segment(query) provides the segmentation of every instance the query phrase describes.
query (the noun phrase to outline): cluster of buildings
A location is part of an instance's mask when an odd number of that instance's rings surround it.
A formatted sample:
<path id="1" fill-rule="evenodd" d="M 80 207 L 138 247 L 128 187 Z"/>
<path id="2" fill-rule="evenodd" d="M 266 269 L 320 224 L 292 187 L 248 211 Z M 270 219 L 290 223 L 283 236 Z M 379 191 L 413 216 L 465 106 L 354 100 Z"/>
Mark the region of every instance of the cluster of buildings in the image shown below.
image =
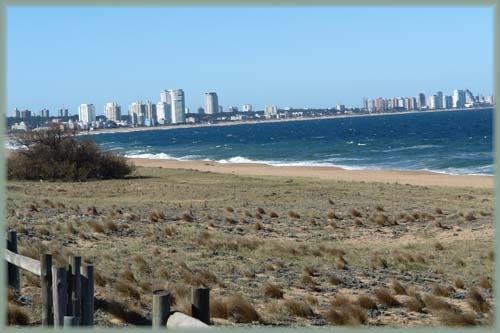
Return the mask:
<path id="1" fill-rule="evenodd" d="M 363 98 L 363 109 L 370 113 L 374 112 L 395 111 L 429 110 L 450 109 L 462 109 L 467 108 L 492 106 L 494 103 L 493 96 L 488 96 L 486 97 L 478 95 L 474 96 L 471 91 L 467 89 L 463 90 L 459 89 L 455 89 L 452 95 L 444 95 L 442 91 L 439 91 L 431 95 L 427 99 L 425 93 L 420 93 L 415 97 L 402 97 L 384 98 L 380 97 L 375 99 Z"/>
<path id="2" fill-rule="evenodd" d="M 15 107 L 8 121 L 8 127 L 12 130 L 44 129 L 54 123 L 69 129 L 90 130 L 106 128 L 155 126 L 191 123 L 213 123 L 225 121 L 259 120 L 272 119 L 333 116 L 343 114 L 355 114 L 393 112 L 424 110 L 456 109 L 490 107 L 494 106 L 494 100 L 493 96 L 484 97 L 479 95 L 474 96 L 470 90 L 455 89 L 452 95 L 446 95 L 439 91 L 427 97 L 424 93 L 420 93 L 415 97 L 402 97 L 384 98 L 380 97 L 375 99 L 363 98 L 363 104 L 362 108 L 347 107 L 341 103 L 332 108 L 314 109 L 305 108 L 297 109 L 288 107 L 280 109 L 275 105 L 266 105 L 263 111 L 254 111 L 251 104 L 242 104 L 241 112 L 237 106 L 230 106 L 225 113 L 219 102 L 217 92 L 205 92 L 204 97 L 205 107 L 199 107 L 196 113 L 191 113 L 185 102 L 185 95 L 183 89 L 171 89 L 160 91 L 160 99 L 157 103 L 137 101 L 132 102 L 128 107 L 127 112 L 123 112 L 121 106 L 115 102 L 109 102 L 104 105 L 104 115 L 97 116 L 94 104 L 81 104 L 78 108 L 78 115 L 70 115 L 67 108 L 63 107 L 58 110 L 57 116 L 51 117 L 49 110 L 44 108 L 40 111 L 38 116 L 28 110 L 21 111 Z"/>

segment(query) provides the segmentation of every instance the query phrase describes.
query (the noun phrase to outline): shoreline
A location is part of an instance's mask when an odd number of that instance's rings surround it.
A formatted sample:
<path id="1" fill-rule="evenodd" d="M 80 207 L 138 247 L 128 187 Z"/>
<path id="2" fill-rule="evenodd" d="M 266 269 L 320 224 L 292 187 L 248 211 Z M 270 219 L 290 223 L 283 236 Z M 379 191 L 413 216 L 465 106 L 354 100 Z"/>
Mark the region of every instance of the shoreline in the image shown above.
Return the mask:
<path id="1" fill-rule="evenodd" d="M 452 109 L 417 111 L 419 110 L 389 113 L 354 114 L 316 117 L 312 118 L 311 117 L 301 118 L 287 118 L 264 120 L 253 120 L 231 121 L 227 121 L 209 124 L 208 123 L 196 124 L 163 125 L 151 127 L 127 127 L 108 129 L 100 129 L 88 132 L 82 131 L 76 135 L 88 135 L 109 134 L 135 132 L 144 131 L 165 130 L 189 128 L 212 127 L 225 126 L 248 125 L 268 123 L 299 121 L 309 121 L 329 119 L 342 119 L 354 117 L 366 117 L 389 116 L 393 116 L 409 114 L 434 113 L 444 112 L 467 111 L 473 112 L 479 110 L 494 110 L 494 107 L 483 107 L 485 108 Z"/>
<path id="2" fill-rule="evenodd" d="M 348 170 L 337 167 L 327 166 L 275 166 L 257 163 L 222 163 L 211 161 L 195 160 L 183 161 L 168 159 L 126 158 L 137 166 L 144 167 L 158 167 L 172 169 L 197 170 L 197 171 L 250 176 L 271 176 L 313 178 L 328 180 L 335 180 L 353 182 L 374 182 L 408 184 L 412 185 L 423 186 L 469 187 L 491 189 L 494 187 L 494 176 L 472 175 L 451 175 L 427 171 L 378 170 Z"/>

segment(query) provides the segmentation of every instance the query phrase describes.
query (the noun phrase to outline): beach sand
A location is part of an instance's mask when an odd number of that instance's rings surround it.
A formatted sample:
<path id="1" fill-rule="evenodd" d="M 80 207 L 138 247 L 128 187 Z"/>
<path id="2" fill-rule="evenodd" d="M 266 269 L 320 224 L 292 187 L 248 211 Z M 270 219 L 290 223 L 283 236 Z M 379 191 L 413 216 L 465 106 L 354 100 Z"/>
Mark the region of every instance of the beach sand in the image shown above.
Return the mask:
<path id="1" fill-rule="evenodd" d="M 131 160 L 136 166 L 169 168 L 170 169 L 181 169 L 205 171 L 227 174 L 262 176 L 309 177 L 323 179 L 348 181 L 394 183 L 427 186 L 444 186 L 463 187 L 486 188 L 493 188 L 494 184 L 494 177 L 490 176 L 451 175 L 422 171 L 375 170 L 347 170 L 335 167 L 301 166 L 272 166 L 264 164 L 254 163 L 221 163 L 209 161 L 183 161 L 159 159 L 132 158 Z"/>

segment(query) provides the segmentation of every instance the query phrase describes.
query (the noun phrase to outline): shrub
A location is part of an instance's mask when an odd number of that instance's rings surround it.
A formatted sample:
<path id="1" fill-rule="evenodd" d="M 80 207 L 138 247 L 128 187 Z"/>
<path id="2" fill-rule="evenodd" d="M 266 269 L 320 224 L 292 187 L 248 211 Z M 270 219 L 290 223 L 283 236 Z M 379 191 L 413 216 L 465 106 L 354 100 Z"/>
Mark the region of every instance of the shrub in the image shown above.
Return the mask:
<path id="1" fill-rule="evenodd" d="M 467 299 L 467 303 L 476 311 L 485 313 L 489 311 L 491 307 L 490 303 L 486 301 L 482 294 L 477 290 L 477 289 L 473 288 L 469 291 L 469 293 L 466 299 Z"/>
<path id="2" fill-rule="evenodd" d="M 229 314 L 226 302 L 217 298 L 211 298 L 210 301 L 210 311 L 211 317 L 215 318 L 219 318 L 226 319 L 229 317 Z"/>
<path id="3" fill-rule="evenodd" d="M 133 172 L 134 168 L 124 157 L 116 155 L 110 152 L 104 152 L 100 150 L 93 140 L 89 139 L 78 140 L 70 131 L 61 130 L 58 125 L 47 130 L 26 132 L 17 136 L 18 143 L 27 148 L 13 152 L 8 156 L 7 173 L 8 179 L 39 180 L 85 181 L 91 179 L 112 179 L 123 178 Z"/>
<path id="4" fill-rule="evenodd" d="M 460 311 L 445 311 L 447 310 L 438 312 L 439 320 L 444 324 L 448 326 L 471 326 L 475 325 L 476 318 L 475 314 L 471 312 L 467 312 L 463 313 Z"/>
<path id="5" fill-rule="evenodd" d="M 392 280 L 391 282 L 391 286 L 394 291 L 397 295 L 407 295 L 407 291 L 405 286 L 404 286 L 396 280 Z"/>
<path id="6" fill-rule="evenodd" d="M 28 325 L 30 321 L 30 319 L 28 313 L 21 307 L 13 303 L 9 302 L 7 310 L 8 314 L 8 324 L 11 325 Z"/>
<path id="7" fill-rule="evenodd" d="M 263 286 L 264 296 L 267 298 L 275 298 L 279 299 L 283 298 L 284 292 L 278 287 L 270 283 L 268 283 Z"/>
<path id="8" fill-rule="evenodd" d="M 299 301 L 291 299 L 289 299 L 285 301 L 285 306 L 289 313 L 296 316 L 304 318 L 308 318 L 314 315 L 313 311 L 309 305 L 305 302 L 303 301 Z"/>
<path id="9" fill-rule="evenodd" d="M 239 323 L 248 323 L 257 322 L 261 320 L 259 315 L 252 305 L 239 294 L 236 294 L 229 298 L 226 303 L 228 312 L 230 317 L 234 318 L 235 321 Z"/>
<path id="10" fill-rule="evenodd" d="M 377 307 L 376 303 L 370 296 L 366 295 L 361 295 L 357 297 L 357 304 L 363 308 L 366 309 L 376 309 Z"/>
<path id="11" fill-rule="evenodd" d="M 293 211 L 289 211 L 288 216 L 293 219 L 300 219 L 300 215 L 297 213 Z"/>
<path id="12" fill-rule="evenodd" d="M 394 297 L 388 289 L 384 288 L 380 288 L 376 290 L 375 291 L 375 295 L 379 302 L 384 305 L 390 307 L 395 307 L 400 306 L 400 304 Z"/>
<path id="13" fill-rule="evenodd" d="M 463 278 L 458 277 L 454 279 L 454 286 L 459 289 L 463 289 L 465 288 L 465 284 L 463 280 L 461 279 Z"/>
<path id="14" fill-rule="evenodd" d="M 418 297 L 410 297 L 404 301 L 404 305 L 411 311 L 418 312 L 422 312 L 422 311 L 425 306 L 425 305 L 422 300 Z"/>

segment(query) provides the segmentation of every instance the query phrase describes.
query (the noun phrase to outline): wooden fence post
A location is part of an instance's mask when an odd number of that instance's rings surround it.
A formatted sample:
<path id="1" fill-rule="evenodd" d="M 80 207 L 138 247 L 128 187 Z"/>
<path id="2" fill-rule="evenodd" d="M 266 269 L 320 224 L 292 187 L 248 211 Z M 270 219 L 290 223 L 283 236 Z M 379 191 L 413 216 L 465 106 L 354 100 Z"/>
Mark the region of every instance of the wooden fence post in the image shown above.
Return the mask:
<path id="1" fill-rule="evenodd" d="M 153 313 L 152 324 L 153 328 L 165 327 L 170 313 L 171 298 L 170 293 L 165 290 L 161 289 L 153 291 Z"/>
<path id="2" fill-rule="evenodd" d="M 8 262 L 8 286 L 20 291 L 20 284 L 19 267 Z M 13 253 L 17 253 L 17 235 L 15 230 L 9 230 L 7 233 L 7 249 L 13 252 Z"/>
<path id="3" fill-rule="evenodd" d="M 40 260 L 41 276 L 40 274 L 42 295 L 41 294 L 42 302 L 42 327 L 53 326 L 54 320 L 52 290 L 52 256 L 49 254 L 43 254 L 40 256 Z"/>
<path id="4" fill-rule="evenodd" d="M 58 267 L 53 266 L 52 269 L 53 310 L 54 316 L 54 327 L 63 327 L 64 323 L 64 317 L 66 312 L 67 294 L 67 273 L 65 267 Z"/>
<path id="5" fill-rule="evenodd" d="M 63 327 L 74 327 L 79 326 L 80 320 L 80 318 L 79 317 L 71 316 L 64 316 L 63 325 Z"/>
<path id="6" fill-rule="evenodd" d="M 80 256 L 69 256 L 68 282 L 68 295 L 67 308 L 66 315 L 80 318 L 81 314 L 81 278 L 80 274 L 81 258 Z"/>
<path id="7" fill-rule="evenodd" d="M 81 299 L 82 301 L 81 316 L 81 326 L 94 326 L 94 265 L 83 265 L 81 268 L 81 289 L 82 295 Z"/>
<path id="8" fill-rule="evenodd" d="M 192 291 L 192 316 L 197 319 L 209 325 L 210 323 L 210 294 L 209 296 L 210 288 L 197 288 Z"/>

